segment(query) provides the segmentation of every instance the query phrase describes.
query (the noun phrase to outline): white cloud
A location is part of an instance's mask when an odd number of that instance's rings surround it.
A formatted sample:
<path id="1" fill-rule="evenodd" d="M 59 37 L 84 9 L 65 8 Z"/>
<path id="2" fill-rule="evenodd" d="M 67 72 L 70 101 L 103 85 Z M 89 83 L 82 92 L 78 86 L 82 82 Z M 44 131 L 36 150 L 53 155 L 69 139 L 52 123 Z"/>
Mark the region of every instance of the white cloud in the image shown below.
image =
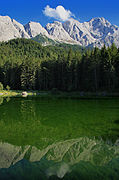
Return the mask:
<path id="1" fill-rule="evenodd" d="M 54 18 L 58 20 L 65 21 L 72 17 L 73 16 L 74 16 L 71 12 L 70 10 L 66 10 L 63 6 L 57 6 L 55 10 L 55 8 L 52 8 L 48 5 L 47 5 L 44 10 L 43 12 L 46 16 Z"/>

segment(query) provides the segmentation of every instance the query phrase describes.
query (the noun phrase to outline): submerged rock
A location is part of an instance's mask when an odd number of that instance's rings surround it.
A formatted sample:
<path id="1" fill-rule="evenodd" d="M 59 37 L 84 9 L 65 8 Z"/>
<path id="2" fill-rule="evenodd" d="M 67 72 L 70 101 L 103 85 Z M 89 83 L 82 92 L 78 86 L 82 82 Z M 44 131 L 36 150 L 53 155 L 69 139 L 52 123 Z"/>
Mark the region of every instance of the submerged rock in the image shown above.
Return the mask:
<path id="1" fill-rule="evenodd" d="M 22 95 L 24 97 L 28 96 L 28 94 L 26 91 L 22 92 L 21 96 Z"/>

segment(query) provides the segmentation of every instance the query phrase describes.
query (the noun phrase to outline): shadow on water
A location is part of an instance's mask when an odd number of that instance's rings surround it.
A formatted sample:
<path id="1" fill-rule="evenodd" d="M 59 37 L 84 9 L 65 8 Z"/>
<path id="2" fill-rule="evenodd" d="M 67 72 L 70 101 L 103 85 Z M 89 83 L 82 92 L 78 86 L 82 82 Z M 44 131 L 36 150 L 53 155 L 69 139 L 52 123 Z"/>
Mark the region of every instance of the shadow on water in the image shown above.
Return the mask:
<path id="1" fill-rule="evenodd" d="M 10 101 L 10 97 L 0 97 L 0 105 L 2 105 L 4 101 L 5 99 L 7 103 L 8 102 Z"/>
<path id="2" fill-rule="evenodd" d="M 119 107 L 107 107 L 110 109 L 119 109 Z"/>
<path id="3" fill-rule="evenodd" d="M 119 124 L 119 119 L 118 119 L 114 121 L 114 123 Z"/>
<path id="4" fill-rule="evenodd" d="M 3 97 L 0 97 L 0 106 L 3 102 Z"/>
<path id="5" fill-rule="evenodd" d="M 116 128 L 111 128 L 110 130 L 118 133 L 115 135 L 119 136 L 119 127 L 118 129 Z"/>

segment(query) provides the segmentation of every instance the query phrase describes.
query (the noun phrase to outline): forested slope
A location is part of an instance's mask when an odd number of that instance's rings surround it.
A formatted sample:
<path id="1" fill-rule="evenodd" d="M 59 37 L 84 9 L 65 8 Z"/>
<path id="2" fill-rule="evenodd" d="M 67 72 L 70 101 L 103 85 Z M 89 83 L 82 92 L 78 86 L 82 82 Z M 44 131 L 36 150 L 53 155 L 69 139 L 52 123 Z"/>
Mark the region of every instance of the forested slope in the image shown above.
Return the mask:
<path id="1" fill-rule="evenodd" d="M 112 91 L 119 91 L 119 51 L 114 44 L 109 48 L 104 47 L 101 49 L 96 48 L 91 50 L 83 50 L 72 46 L 60 45 L 60 47 L 54 46 L 49 46 L 43 47 L 38 43 L 32 40 L 21 39 L 17 39 L 6 42 L 0 44 L 0 82 L 2 82 L 5 88 L 8 84 L 11 89 L 20 89 L 29 90 L 27 89 L 36 90 L 50 90 L 54 88 L 65 91 L 105 91 L 103 90 Z"/>

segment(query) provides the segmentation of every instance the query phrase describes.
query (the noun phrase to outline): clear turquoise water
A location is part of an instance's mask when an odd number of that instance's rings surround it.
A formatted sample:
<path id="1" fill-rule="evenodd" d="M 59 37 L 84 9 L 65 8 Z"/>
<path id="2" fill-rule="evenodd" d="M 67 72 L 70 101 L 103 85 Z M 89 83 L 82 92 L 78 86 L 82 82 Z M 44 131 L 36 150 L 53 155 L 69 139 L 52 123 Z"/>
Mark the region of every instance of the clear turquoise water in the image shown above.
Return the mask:
<path id="1" fill-rule="evenodd" d="M 9 179 L 14 177 L 14 178 L 18 179 L 22 176 L 26 179 L 39 179 L 39 177 L 46 179 L 57 179 L 58 177 L 64 179 L 70 178 L 91 179 L 119 179 L 119 127 L 119 98 L 101 99 L 88 99 L 52 98 L 42 98 L 38 96 L 34 97 L 28 97 L 24 98 L 18 97 L 4 99 L 0 99 L 1 104 L 0 107 L 0 158 L 1 156 L 0 165 L 0 177 L 4 179 L 9 177 L 5 174 L 10 174 Z M 29 178 L 29 171 L 32 172 Z M 28 175 L 26 172 L 29 168 Z"/>

